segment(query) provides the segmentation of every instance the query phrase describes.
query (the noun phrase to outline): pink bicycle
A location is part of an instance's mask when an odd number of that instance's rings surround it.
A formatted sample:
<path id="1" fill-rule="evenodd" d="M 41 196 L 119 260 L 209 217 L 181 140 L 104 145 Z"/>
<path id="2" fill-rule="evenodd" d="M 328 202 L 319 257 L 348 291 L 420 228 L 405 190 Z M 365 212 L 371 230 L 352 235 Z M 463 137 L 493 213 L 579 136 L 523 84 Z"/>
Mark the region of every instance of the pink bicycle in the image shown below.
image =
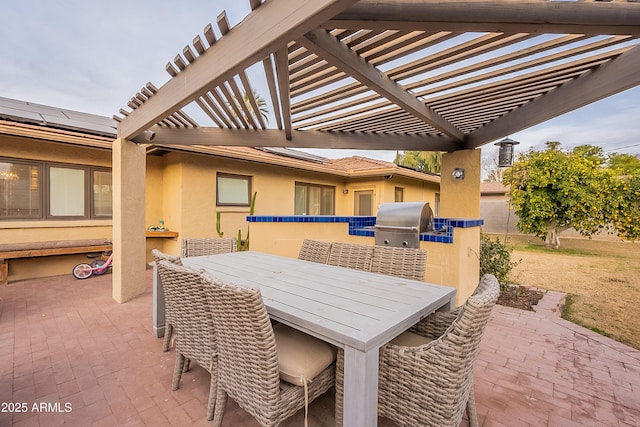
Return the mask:
<path id="1" fill-rule="evenodd" d="M 86 279 L 94 275 L 100 275 L 104 274 L 112 267 L 113 259 L 113 251 L 108 251 L 103 254 L 103 258 L 94 260 L 90 263 L 81 263 L 75 266 L 72 271 L 72 275 L 77 279 Z M 108 257 L 105 261 L 104 256 L 108 255 Z M 89 254 L 88 257 L 92 257 Z"/>

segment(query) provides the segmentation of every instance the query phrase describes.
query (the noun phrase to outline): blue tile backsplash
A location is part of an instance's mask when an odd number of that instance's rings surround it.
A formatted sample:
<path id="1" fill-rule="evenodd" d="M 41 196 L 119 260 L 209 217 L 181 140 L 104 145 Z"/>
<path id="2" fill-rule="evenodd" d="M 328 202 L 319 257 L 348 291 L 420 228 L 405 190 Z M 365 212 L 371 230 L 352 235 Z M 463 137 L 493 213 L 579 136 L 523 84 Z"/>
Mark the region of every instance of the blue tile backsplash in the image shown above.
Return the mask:
<path id="1" fill-rule="evenodd" d="M 247 222 L 292 222 L 315 223 L 348 223 L 349 234 L 352 235 L 374 237 L 375 233 L 374 227 L 376 222 L 376 217 L 372 216 L 318 216 L 295 215 L 291 216 L 246 216 Z M 421 233 L 420 240 L 444 243 L 453 243 L 453 228 L 461 228 L 478 227 L 483 225 L 483 219 L 438 218 L 434 218 L 434 232 Z"/>

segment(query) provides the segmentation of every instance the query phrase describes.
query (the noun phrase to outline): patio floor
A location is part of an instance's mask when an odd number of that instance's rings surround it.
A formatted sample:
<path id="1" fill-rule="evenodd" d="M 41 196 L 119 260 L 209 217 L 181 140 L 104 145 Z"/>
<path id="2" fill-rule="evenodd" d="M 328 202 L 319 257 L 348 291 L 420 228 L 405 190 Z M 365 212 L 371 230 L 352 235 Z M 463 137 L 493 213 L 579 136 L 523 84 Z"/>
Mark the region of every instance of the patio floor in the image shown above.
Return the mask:
<path id="1" fill-rule="evenodd" d="M 147 292 L 126 304 L 117 304 L 111 297 L 111 275 L 94 277 L 84 281 L 74 280 L 71 275 L 17 282 L 0 288 L 0 426 L 210 426 L 205 417 L 209 375 L 199 367 L 185 373 L 179 391 L 170 390 L 174 354 L 161 352 L 162 341 L 151 334 L 151 274 L 147 273 Z M 484 336 L 475 373 L 479 421 L 482 426 L 640 426 L 640 352 L 559 318 L 553 312 L 559 295 L 548 292 L 537 313 L 496 306 Z M 329 392 L 310 405 L 309 426 L 333 426 L 333 392 Z M 224 426 L 258 426 L 255 421 L 230 399 L 224 421 Z M 298 413 L 286 425 L 302 425 L 303 413 Z M 381 419 L 380 426 L 393 426 L 389 421 Z"/>

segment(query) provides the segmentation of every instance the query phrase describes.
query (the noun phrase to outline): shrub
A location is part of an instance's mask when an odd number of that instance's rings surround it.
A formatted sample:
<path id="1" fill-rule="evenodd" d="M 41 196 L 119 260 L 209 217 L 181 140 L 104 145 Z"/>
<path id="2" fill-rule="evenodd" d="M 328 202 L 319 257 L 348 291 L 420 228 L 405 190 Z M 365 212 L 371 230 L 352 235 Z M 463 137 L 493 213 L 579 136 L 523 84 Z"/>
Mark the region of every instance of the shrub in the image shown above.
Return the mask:
<path id="1" fill-rule="evenodd" d="M 512 248 L 500 241 L 499 237 L 493 240 L 485 234 L 481 232 L 480 247 L 480 274 L 481 278 L 485 274 L 493 274 L 498 280 L 503 289 L 506 285 L 507 279 L 509 274 L 514 267 L 518 265 L 520 261 L 512 262 L 511 257 Z"/>

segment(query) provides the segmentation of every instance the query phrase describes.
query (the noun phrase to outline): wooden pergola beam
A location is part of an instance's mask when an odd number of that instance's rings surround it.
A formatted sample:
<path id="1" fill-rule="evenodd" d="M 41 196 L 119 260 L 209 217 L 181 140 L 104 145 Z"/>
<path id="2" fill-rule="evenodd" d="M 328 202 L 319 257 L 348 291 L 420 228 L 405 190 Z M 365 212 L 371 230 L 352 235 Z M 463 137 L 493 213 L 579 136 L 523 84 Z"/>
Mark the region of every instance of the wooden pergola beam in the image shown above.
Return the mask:
<path id="1" fill-rule="evenodd" d="M 419 119 L 457 140 L 463 140 L 464 136 L 462 132 L 427 107 L 413 95 L 409 93 L 372 65 L 366 62 L 354 52 L 334 37 L 324 30 L 314 30 L 307 33 L 304 37 L 297 40 L 303 46 L 336 67 L 396 104 Z"/>
<path id="2" fill-rule="evenodd" d="M 358 0 L 272 0 L 262 4 L 226 35 L 219 40 L 195 61 L 168 81 L 154 96 L 123 119 L 118 126 L 118 138 L 130 139 L 140 134 L 172 113 L 190 103 L 206 92 L 207 88 L 220 85 L 250 66 L 262 60 L 271 53 L 287 45 L 290 40 L 299 38 L 305 33 L 317 27 L 346 8 L 353 4 Z"/>
<path id="3" fill-rule="evenodd" d="M 466 148 L 476 148 L 489 142 L 535 125 L 599 100 L 631 88 L 640 84 L 640 45 L 632 49 L 588 72 L 574 80 L 563 85 L 541 97 L 493 121 L 467 136 Z"/>
<path id="4" fill-rule="evenodd" d="M 409 31 L 427 28 L 431 31 L 500 32 L 557 33 L 563 34 L 578 33 L 583 34 L 640 35 L 640 5 L 636 2 L 568 2 L 546 1 L 454 1 L 420 0 L 362 0 L 323 24 L 323 28 L 342 28 L 391 29 Z"/>
<path id="5" fill-rule="evenodd" d="M 255 130 L 196 127 L 198 128 L 171 128 L 154 126 L 151 130 L 155 133 L 153 140 L 153 145 L 177 147 L 193 145 L 208 146 L 256 146 L 256 142 L 265 147 L 314 148 L 345 149 L 387 150 L 454 151 L 463 148 L 460 142 L 445 136 L 348 132 L 334 132 L 307 130 L 303 131 L 292 130 L 292 140 L 288 140 L 283 132 L 275 129 Z M 138 136 L 132 140 L 137 143 L 150 143 L 142 136 Z"/>

